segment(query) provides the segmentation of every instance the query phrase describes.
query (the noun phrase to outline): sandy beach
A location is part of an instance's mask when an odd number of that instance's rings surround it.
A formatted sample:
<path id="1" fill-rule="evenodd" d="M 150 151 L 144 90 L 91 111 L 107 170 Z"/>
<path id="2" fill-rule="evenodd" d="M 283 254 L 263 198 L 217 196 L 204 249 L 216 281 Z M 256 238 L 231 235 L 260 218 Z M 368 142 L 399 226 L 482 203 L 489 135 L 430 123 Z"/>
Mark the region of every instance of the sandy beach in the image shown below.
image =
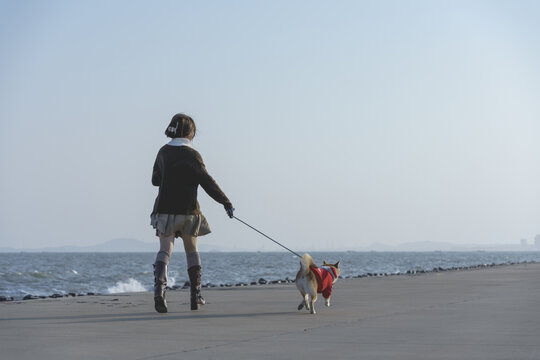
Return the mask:
<path id="1" fill-rule="evenodd" d="M 0 341 L 2 357 L 8 359 L 296 359 L 304 358 L 373 359 L 540 359 L 540 264 L 521 264 L 468 271 L 452 271 L 413 276 L 398 276 L 339 280 L 334 289 L 331 307 L 327 308 L 321 298 L 316 304 L 317 315 L 295 310 L 301 297 L 293 284 L 207 289 L 203 292 L 209 303 L 196 313 L 189 310 L 187 290 L 168 292 L 169 314 L 157 314 L 153 309 L 152 292 L 10 302 L 0 303 Z"/>

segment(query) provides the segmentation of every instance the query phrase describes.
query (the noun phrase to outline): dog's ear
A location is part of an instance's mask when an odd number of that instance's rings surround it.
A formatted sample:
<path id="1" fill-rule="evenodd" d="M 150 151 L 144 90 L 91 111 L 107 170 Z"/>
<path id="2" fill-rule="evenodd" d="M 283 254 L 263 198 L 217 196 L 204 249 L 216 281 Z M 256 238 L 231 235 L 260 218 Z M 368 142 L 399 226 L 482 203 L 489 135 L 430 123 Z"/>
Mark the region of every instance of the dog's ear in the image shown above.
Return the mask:
<path id="1" fill-rule="evenodd" d="M 328 264 L 324 259 L 323 262 L 323 266 L 328 266 L 332 264 Z"/>
<path id="2" fill-rule="evenodd" d="M 334 264 L 334 267 L 339 268 L 340 262 L 339 260 L 338 262 Z"/>

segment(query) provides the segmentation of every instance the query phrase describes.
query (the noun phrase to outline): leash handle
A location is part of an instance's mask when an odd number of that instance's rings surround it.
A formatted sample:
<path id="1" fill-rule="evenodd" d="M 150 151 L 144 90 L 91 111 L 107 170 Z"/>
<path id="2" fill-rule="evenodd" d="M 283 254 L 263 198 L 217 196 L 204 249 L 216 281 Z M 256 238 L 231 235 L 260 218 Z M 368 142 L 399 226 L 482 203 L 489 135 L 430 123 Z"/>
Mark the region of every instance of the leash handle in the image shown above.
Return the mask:
<path id="1" fill-rule="evenodd" d="M 288 248 L 270 237 L 267 235 L 258 230 L 252 226 L 248 224 L 242 220 L 235 216 L 232 217 L 237 220 L 255 231 L 264 236 L 275 243 L 287 250 L 298 257 L 301 258 L 301 256 L 297 253 Z"/>

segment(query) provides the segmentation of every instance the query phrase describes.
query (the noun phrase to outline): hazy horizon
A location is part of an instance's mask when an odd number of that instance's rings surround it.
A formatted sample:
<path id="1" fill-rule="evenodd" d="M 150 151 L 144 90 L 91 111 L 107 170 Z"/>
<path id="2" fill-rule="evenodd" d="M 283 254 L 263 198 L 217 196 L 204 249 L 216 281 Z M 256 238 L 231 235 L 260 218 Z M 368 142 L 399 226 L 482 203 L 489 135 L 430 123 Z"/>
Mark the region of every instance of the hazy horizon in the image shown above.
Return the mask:
<path id="1" fill-rule="evenodd" d="M 158 243 L 148 217 L 158 190 L 149 183 L 156 153 L 167 140 L 163 133 L 173 113 L 184 112 L 194 117 L 199 131 L 193 145 L 201 153 L 208 170 L 234 204 L 237 216 L 291 248 L 341 249 L 366 247 L 373 243 L 395 244 L 428 241 L 467 244 L 517 244 L 540 233 L 540 30 L 540 3 L 535 1 L 459 1 L 448 3 L 427 1 L 253 2 L 78 2 L 0 1 L 0 173 L 0 247 L 28 248 L 99 244 L 118 237 Z M 213 232 L 198 241 L 206 246 L 273 251 L 277 247 L 240 223 L 226 217 L 224 209 L 199 189 L 199 202 Z"/>

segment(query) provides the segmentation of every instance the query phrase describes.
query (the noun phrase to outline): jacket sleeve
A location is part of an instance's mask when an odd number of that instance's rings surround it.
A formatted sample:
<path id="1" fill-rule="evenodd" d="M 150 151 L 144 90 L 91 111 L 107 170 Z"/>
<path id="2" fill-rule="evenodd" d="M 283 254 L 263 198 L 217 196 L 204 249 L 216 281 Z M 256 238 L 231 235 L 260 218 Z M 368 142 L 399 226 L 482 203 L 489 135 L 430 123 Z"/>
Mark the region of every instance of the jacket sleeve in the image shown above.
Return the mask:
<path id="1" fill-rule="evenodd" d="M 152 175 L 152 184 L 155 186 L 160 186 L 162 181 L 162 173 L 160 165 L 160 159 L 159 152 L 154 163 Z"/>
<path id="2" fill-rule="evenodd" d="M 197 154 L 198 165 L 199 183 L 208 195 L 212 197 L 215 201 L 222 204 L 226 208 L 233 207 L 230 201 L 207 171 L 201 156 Z"/>

